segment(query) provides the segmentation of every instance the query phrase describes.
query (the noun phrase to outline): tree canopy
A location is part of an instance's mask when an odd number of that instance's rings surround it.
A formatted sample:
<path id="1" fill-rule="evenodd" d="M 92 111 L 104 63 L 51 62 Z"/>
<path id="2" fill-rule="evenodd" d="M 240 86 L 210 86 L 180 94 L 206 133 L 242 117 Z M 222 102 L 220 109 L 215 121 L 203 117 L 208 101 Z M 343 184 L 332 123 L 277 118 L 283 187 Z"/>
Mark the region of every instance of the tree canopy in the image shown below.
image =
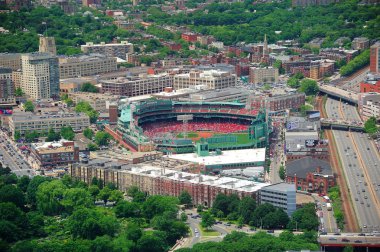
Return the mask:
<path id="1" fill-rule="evenodd" d="M 82 85 L 80 89 L 81 92 L 86 92 L 97 93 L 99 92 L 96 86 L 90 83 L 86 83 L 82 84 Z"/>
<path id="2" fill-rule="evenodd" d="M 372 134 L 377 133 L 378 129 L 377 125 L 377 121 L 375 117 L 371 117 L 365 122 L 364 126 L 364 129 L 366 133 Z"/>

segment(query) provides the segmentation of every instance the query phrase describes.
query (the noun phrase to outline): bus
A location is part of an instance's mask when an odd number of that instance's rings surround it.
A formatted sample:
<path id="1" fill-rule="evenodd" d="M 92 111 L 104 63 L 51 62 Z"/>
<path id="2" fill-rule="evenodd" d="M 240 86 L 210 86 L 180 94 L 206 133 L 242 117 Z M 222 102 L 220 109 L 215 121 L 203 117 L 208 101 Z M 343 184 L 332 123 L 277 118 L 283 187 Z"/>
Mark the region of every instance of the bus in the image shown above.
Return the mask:
<path id="1" fill-rule="evenodd" d="M 331 203 L 327 203 L 326 206 L 328 211 L 331 211 L 332 209 Z"/>

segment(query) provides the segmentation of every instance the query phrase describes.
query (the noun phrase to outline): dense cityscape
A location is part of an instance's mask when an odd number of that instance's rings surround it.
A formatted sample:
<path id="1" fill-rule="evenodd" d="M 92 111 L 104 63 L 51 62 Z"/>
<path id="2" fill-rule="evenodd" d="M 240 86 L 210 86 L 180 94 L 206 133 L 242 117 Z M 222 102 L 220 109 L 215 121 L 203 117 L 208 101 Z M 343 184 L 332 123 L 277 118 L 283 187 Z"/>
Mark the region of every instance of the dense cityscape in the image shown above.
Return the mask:
<path id="1" fill-rule="evenodd" d="M 75 0 L 0 0 L 0 251 L 95 251 L 114 252 L 287 251 L 380 251 L 380 2 L 376 0 L 155 0 Z"/>

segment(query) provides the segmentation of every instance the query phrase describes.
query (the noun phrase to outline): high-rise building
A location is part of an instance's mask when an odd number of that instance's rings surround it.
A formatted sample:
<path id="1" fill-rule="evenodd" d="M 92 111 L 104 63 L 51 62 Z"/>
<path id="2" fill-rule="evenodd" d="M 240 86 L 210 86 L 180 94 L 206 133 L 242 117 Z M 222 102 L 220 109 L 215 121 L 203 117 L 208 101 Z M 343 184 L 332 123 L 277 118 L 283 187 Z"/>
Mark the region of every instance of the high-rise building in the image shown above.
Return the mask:
<path id="1" fill-rule="evenodd" d="M 26 95 L 28 95 L 32 98 L 36 99 L 56 97 L 59 95 L 59 70 L 58 59 L 57 57 L 47 53 L 33 53 L 29 54 L 25 54 L 21 56 L 22 62 L 22 77 L 21 86 Z"/>
<path id="2" fill-rule="evenodd" d="M 56 51 L 55 38 L 53 37 L 47 37 L 41 36 L 39 42 L 39 52 L 46 53 L 52 53 L 50 54 L 55 55 L 57 54 Z"/>
<path id="3" fill-rule="evenodd" d="M 370 71 L 374 73 L 379 73 L 380 71 L 380 42 L 376 42 L 375 44 L 370 47 Z"/>
<path id="4" fill-rule="evenodd" d="M 14 71 L 21 69 L 21 54 L 19 53 L 0 53 L 0 67 L 9 68 L 10 68 Z"/>
<path id="5" fill-rule="evenodd" d="M 14 84 L 12 80 L 12 69 L 8 68 L 1 68 L 0 66 L 0 99 L 4 98 L 8 98 L 14 96 Z"/>

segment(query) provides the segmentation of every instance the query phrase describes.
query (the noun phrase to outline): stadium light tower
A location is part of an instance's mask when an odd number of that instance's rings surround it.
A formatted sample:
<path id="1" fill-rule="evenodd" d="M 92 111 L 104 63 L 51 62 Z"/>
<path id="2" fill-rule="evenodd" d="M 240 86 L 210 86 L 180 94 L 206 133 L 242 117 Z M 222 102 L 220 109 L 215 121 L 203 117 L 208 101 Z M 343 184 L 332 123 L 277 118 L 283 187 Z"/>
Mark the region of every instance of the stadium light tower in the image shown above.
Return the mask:
<path id="1" fill-rule="evenodd" d="M 182 121 L 183 123 L 182 132 L 183 130 L 183 137 L 184 139 L 187 138 L 188 128 L 188 122 L 191 120 L 193 120 L 193 114 L 189 114 L 185 115 L 178 115 L 177 117 L 177 121 Z"/>

